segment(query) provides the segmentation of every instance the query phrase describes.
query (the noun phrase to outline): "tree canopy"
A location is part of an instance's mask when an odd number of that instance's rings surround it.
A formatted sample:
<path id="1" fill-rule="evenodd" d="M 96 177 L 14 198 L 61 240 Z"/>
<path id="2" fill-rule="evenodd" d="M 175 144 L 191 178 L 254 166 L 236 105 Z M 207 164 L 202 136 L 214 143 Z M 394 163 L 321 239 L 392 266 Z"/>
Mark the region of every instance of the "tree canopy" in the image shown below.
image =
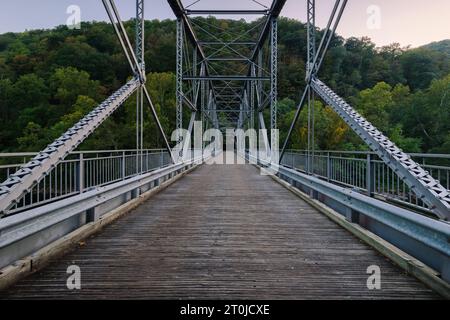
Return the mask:
<path id="1" fill-rule="evenodd" d="M 110 25 L 103 22 L 83 23 L 80 30 L 70 30 L 64 26 L 48 30 L 39 30 L 0 34 L 0 151 L 38 151 L 66 130 L 128 79 L 130 72 Z M 416 49 L 402 48 L 398 43 L 379 48 L 366 37 L 345 39 L 337 35 L 333 41 L 319 76 L 401 147 L 410 152 L 435 152 L 450 153 L 450 63 L 447 41 Z M 153 20 L 145 22 L 145 54 L 148 77 L 147 86 L 165 129 L 169 133 L 175 126 L 175 20 Z M 305 84 L 306 25 L 293 19 L 279 18 L 279 125 L 283 139 L 293 118 L 298 101 Z M 134 148 L 135 102 L 131 98 L 83 144 L 80 148 Z M 327 105 L 316 99 L 315 106 L 316 149 L 365 149 L 364 145 Z M 211 27 L 230 28 L 234 30 L 250 29 L 248 25 L 258 23 L 241 20 L 220 20 L 213 18 L 195 18 Z M 161 141 L 150 115 L 147 111 L 145 117 L 145 147 L 161 147 Z M 307 141 L 306 113 L 303 113 L 294 134 L 292 147 L 305 148 Z M 134 31 L 134 21 L 127 21 L 125 25 L 131 36 Z"/>

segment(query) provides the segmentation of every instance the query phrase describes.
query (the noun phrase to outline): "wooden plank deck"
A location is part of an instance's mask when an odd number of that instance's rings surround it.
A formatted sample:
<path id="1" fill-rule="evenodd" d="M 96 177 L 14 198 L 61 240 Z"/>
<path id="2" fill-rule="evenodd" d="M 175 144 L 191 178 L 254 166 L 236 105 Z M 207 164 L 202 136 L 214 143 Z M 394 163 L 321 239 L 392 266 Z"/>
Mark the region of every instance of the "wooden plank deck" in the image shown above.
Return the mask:
<path id="1" fill-rule="evenodd" d="M 259 175 L 259 171 L 251 165 L 203 165 L 110 226 L 61 259 L 54 262 L 42 271 L 25 279 L 0 296 L 7 299 L 36 298 L 43 299 L 86 298 L 149 298 L 172 299 L 176 298 L 217 299 L 347 299 L 354 298 L 419 299 L 438 298 L 435 294 L 415 279 L 406 274 L 372 249 L 268 177 Z M 66 286 L 67 266 L 77 264 L 81 269 L 81 290 L 69 291 Z M 366 268 L 371 265 L 378 265 L 381 269 L 382 290 L 368 291 Z"/>

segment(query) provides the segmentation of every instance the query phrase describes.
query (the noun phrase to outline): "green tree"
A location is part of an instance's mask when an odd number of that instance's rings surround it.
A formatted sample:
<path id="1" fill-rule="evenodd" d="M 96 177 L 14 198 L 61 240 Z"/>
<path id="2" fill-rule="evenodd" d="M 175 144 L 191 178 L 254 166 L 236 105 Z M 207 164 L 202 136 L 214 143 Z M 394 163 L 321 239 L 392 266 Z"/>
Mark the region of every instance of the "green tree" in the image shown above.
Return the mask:
<path id="1" fill-rule="evenodd" d="M 44 147 L 51 141 L 49 138 L 48 131 L 40 126 L 40 125 L 33 122 L 29 122 L 25 128 L 22 136 L 17 139 L 18 145 L 20 151 L 35 152 L 40 151 Z"/>

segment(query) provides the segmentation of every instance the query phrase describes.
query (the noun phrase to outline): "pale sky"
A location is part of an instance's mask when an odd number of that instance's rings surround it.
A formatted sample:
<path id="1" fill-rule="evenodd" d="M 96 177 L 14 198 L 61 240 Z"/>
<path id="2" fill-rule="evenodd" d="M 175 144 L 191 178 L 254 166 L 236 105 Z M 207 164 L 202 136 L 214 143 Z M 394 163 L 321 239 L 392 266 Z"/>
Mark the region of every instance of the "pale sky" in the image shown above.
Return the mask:
<path id="1" fill-rule="evenodd" d="M 450 38 L 450 0 L 349 0 L 346 11 L 337 32 L 345 37 L 356 36 L 368 36 L 379 46 L 397 42 L 404 46 L 409 45 L 415 47 L 432 42 Z M 69 15 L 66 11 L 70 5 L 78 5 L 81 10 L 81 21 L 107 20 L 101 0 L 0 0 L 0 33 L 11 31 L 15 32 L 30 29 L 49 28 L 65 23 Z M 215 8 L 220 9 L 256 9 L 261 7 L 252 0 L 202 0 L 190 8 L 201 9 Z M 166 0 L 146 0 L 146 19 L 158 19 L 175 18 Z M 281 14 L 283 16 L 299 19 L 305 21 L 306 0 L 288 0 Z M 322 27 L 325 25 L 335 0 L 316 0 L 317 6 L 317 24 Z M 115 0 L 125 20 L 135 15 L 135 0 Z M 380 11 L 379 29 L 369 28 L 367 23 L 371 15 L 366 11 L 372 6 L 377 6 Z M 186 7 L 195 0 L 183 0 Z M 258 0 L 264 4 L 269 5 L 270 0 Z"/>

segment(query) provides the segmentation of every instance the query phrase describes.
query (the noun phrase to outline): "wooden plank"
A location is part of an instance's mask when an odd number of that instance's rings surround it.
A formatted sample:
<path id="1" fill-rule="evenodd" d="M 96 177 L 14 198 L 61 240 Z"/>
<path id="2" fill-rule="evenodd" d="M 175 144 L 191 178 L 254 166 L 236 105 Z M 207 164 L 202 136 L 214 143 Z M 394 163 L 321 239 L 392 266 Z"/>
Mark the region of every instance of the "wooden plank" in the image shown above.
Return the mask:
<path id="1" fill-rule="evenodd" d="M 266 176 L 261 176 L 255 167 L 248 165 L 204 165 L 147 201 L 134 211 L 107 227 L 98 235 L 87 240 L 81 247 L 37 273 L 22 281 L 3 294 L 1 298 L 36 298 L 43 299 L 84 298 L 132 298 L 265 299 L 375 299 L 422 299 L 437 298 L 436 294 L 414 278 L 409 276 L 377 252 L 320 213 L 314 208 Z M 67 266 L 77 264 L 81 268 L 82 290 L 70 291 L 66 288 Z M 368 290 L 366 269 L 373 264 L 381 268 L 381 290 Z"/>
<path id="2" fill-rule="evenodd" d="M 140 195 L 136 198 L 129 201 L 117 208 L 100 217 L 99 220 L 88 223 L 80 228 L 75 230 L 67 235 L 53 242 L 34 253 L 0 270 L 0 291 L 4 290 L 29 275 L 39 271 L 46 266 L 52 261 L 57 259 L 76 248 L 78 243 L 95 234 L 102 230 L 103 227 L 112 223 L 119 218 L 134 209 L 153 195 L 163 190 L 182 177 L 197 168 L 196 166 L 183 172 Z"/>
<path id="3" fill-rule="evenodd" d="M 303 199 L 324 214 L 333 221 L 363 241 L 389 259 L 409 274 L 414 276 L 432 289 L 446 299 L 450 299 L 450 285 L 441 278 L 439 273 L 427 266 L 417 259 L 401 250 L 375 234 L 374 234 L 355 223 L 350 222 L 343 216 L 319 201 L 311 198 L 283 180 L 271 174 L 271 178 L 279 183 L 289 190 Z"/>

